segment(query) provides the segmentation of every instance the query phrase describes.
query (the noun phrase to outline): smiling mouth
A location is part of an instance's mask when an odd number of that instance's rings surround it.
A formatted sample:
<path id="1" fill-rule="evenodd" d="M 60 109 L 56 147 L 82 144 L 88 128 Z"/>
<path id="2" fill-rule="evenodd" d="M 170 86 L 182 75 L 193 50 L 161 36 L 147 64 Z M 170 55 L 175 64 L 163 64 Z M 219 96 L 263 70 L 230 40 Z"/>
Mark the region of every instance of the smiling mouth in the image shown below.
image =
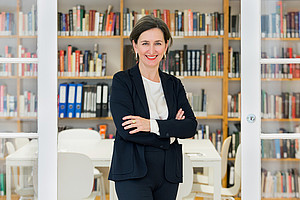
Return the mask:
<path id="1" fill-rule="evenodd" d="M 148 55 L 145 56 L 150 60 L 152 60 L 156 59 L 157 55 L 152 56 Z"/>

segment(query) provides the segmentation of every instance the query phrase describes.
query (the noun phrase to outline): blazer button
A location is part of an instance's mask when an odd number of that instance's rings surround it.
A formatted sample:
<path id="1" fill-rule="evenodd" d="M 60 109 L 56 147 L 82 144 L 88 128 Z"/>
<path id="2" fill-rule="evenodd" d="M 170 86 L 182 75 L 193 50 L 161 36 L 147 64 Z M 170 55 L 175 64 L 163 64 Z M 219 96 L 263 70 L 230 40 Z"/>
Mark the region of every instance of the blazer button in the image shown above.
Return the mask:
<path id="1" fill-rule="evenodd" d="M 160 148 L 163 148 L 163 145 L 161 145 Z"/>
<path id="2" fill-rule="evenodd" d="M 169 133 L 166 133 L 166 136 L 169 137 Z"/>

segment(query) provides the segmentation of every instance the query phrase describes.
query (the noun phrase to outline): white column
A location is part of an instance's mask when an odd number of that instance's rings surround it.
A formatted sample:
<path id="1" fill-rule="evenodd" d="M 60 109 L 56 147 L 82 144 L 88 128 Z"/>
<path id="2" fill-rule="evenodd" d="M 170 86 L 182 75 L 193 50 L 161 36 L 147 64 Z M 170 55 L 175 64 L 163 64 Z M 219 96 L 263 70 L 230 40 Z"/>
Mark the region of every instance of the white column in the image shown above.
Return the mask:
<path id="1" fill-rule="evenodd" d="M 57 0 L 37 0 L 38 24 L 38 57 L 39 61 L 38 70 L 38 123 L 39 145 L 38 176 L 38 199 L 47 200 L 57 200 Z"/>
<path id="2" fill-rule="evenodd" d="M 261 161 L 260 156 L 261 156 L 260 133 L 261 129 L 260 106 L 261 87 L 260 68 L 260 36 L 260 0 L 241 0 L 241 80 L 241 101 L 242 105 L 241 126 L 241 131 L 242 155 L 241 159 L 242 169 L 242 200 L 256 200 L 261 199 L 261 190 L 260 192 L 261 184 L 260 178 L 261 168 Z M 248 123 L 247 118 L 248 114 L 253 114 L 257 117 L 254 123 Z"/>

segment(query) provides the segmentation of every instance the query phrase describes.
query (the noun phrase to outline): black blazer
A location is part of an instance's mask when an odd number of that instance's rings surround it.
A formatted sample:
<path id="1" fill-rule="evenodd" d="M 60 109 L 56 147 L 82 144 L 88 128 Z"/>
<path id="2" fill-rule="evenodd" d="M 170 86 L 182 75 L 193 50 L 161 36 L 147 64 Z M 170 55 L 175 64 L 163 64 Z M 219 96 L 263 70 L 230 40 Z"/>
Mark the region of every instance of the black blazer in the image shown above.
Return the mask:
<path id="1" fill-rule="evenodd" d="M 170 137 L 181 138 L 188 138 L 193 137 L 196 131 L 197 122 L 186 96 L 184 88 L 180 80 L 175 77 L 159 71 L 159 73 L 169 113 L 167 120 L 157 120 L 160 132 L 160 136 L 154 133 L 148 132 L 141 132 L 134 134 L 129 134 L 129 130 L 125 130 L 122 126 L 124 116 L 131 115 L 140 116 L 149 120 L 150 116 L 147 100 L 141 75 L 137 64 L 129 70 L 119 72 L 114 75 L 112 85 L 112 90 L 110 98 L 110 105 L 111 111 L 116 128 L 117 128 L 112 160 L 108 179 L 117 181 L 144 177 L 147 172 L 147 168 L 144 155 L 144 146 L 151 146 L 165 150 L 165 175 L 167 180 L 174 183 L 182 182 L 182 147 L 177 140 L 170 145 Z M 175 120 L 177 112 L 181 107 L 184 110 L 185 120 Z"/>

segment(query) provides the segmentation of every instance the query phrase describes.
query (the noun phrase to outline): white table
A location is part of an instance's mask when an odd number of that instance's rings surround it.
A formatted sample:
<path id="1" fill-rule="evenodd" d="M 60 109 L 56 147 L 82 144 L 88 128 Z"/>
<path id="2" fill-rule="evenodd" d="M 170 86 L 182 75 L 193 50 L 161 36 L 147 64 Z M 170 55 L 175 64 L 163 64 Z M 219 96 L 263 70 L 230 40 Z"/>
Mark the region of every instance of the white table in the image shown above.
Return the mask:
<path id="1" fill-rule="evenodd" d="M 214 147 L 212 143 L 208 140 L 188 140 L 182 140 L 178 141 L 183 145 L 183 152 L 189 155 L 192 162 L 194 167 L 212 167 L 214 171 L 214 200 L 221 200 L 221 160 L 220 156 Z M 111 160 L 113 148 L 113 140 L 109 139 L 104 139 L 106 140 L 96 141 L 92 144 L 86 145 L 84 140 L 82 140 L 74 146 L 74 142 L 70 142 L 70 147 L 66 149 L 59 149 L 63 152 L 66 151 L 70 151 L 82 153 L 88 155 L 91 159 L 95 167 L 110 167 Z M 34 140 L 29 143 L 18 150 L 14 153 L 10 155 L 6 158 L 6 182 L 7 200 L 11 200 L 11 166 L 32 166 L 36 160 L 38 156 L 37 152 L 38 148 L 38 144 L 36 140 Z M 113 187 L 110 187 L 110 200 L 115 199 L 114 191 Z M 112 186 L 114 184 L 109 184 Z"/>

